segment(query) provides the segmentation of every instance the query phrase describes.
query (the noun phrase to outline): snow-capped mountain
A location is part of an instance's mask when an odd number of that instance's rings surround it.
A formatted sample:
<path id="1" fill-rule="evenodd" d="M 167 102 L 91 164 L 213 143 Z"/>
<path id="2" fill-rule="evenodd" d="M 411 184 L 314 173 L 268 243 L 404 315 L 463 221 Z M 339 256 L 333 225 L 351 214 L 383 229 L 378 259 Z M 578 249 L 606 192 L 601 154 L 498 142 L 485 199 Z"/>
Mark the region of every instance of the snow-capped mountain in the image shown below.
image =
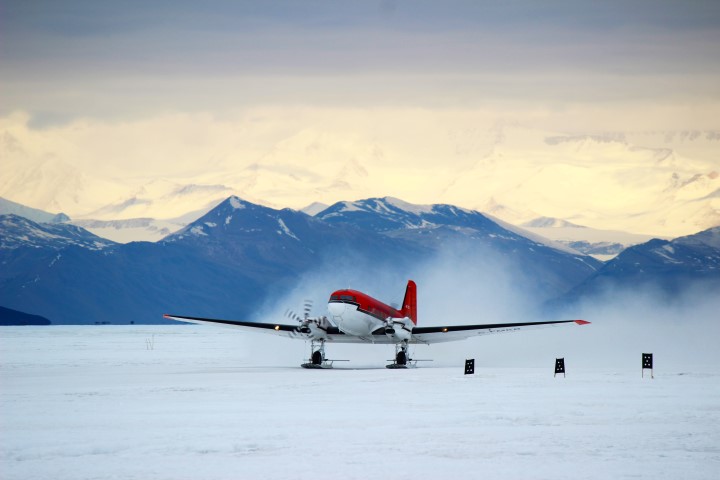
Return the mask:
<path id="1" fill-rule="evenodd" d="M 720 201 L 715 196 L 720 184 L 720 169 L 715 159 L 720 145 L 714 132 L 698 132 L 693 138 L 659 134 L 634 135 L 626 134 L 600 135 L 550 135 L 535 131 L 524 132 L 506 128 L 507 138 L 452 182 L 445 197 L 450 203 L 466 205 L 463 201 L 463 193 L 481 184 L 484 199 L 478 197 L 477 208 L 518 224 L 542 215 L 560 218 L 597 229 L 618 230 L 650 235 L 678 236 L 720 224 Z"/>
<path id="2" fill-rule="evenodd" d="M 157 220 L 150 218 L 134 218 L 136 219 L 118 220 L 75 220 L 70 223 L 82 228 L 96 235 L 113 241 L 119 243 L 128 243 L 134 241 L 143 241 L 156 242 L 177 231 L 184 227 L 186 223 L 182 223 L 175 221 L 169 221 Z"/>
<path id="3" fill-rule="evenodd" d="M 355 202 L 340 202 L 316 214 L 315 217 L 330 223 L 344 223 L 381 233 L 397 236 L 399 232 L 408 230 L 441 231 L 441 227 L 461 233 L 472 232 L 484 235 L 488 238 L 513 239 L 520 237 L 557 250 L 572 254 L 579 253 L 564 246 L 493 217 L 479 212 L 450 205 L 439 204 L 433 205 L 415 205 L 393 197 L 363 199 Z"/>
<path id="4" fill-rule="evenodd" d="M 710 290 L 720 295 L 720 227 L 716 227 L 695 234 L 670 240 L 653 239 L 642 244 L 629 247 L 564 296 L 562 300 L 572 300 L 630 288 L 639 289 L 643 288 L 660 290 L 670 297 L 688 289 L 697 287 Z"/>
<path id="5" fill-rule="evenodd" d="M 157 179 L 143 184 L 129 192 L 114 202 L 94 211 L 88 213 L 81 218 L 92 220 L 123 220 L 143 218 L 170 219 L 186 215 L 193 211 L 196 219 L 214 207 L 234 192 L 233 188 L 220 184 L 204 184 L 182 183 L 161 179 Z"/>
<path id="6" fill-rule="evenodd" d="M 54 214 L 22 205 L 0 197 L 0 215 L 12 214 L 20 216 L 39 223 L 62 223 L 69 222 L 70 218 L 63 213 Z"/>
<path id="7" fill-rule="evenodd" d="M 201 316 L 229 316 L 246 318 L 263 306 L 268 299 L 286 295 L 295 286 L 300 276 L 317 272 L 326 288 L 377 272 L 384 272 L 399 284 L 443 249 L 465 242 L 471 251 L 504 257 L 508 266 L 523 272 L 523 280 L 532 291 L 547 296 L 557 295 L 594 271 L 599 263 L 588 257 L 564 252 L 527 239 L 502 227 L 480 214 L 450 206 L 415 206 L 393 199 L 371 199 L 357 203 L 377 209 L 356 226 L 343 221 L 342 212 L 325 220 L 289 209 L 278 210 L 230 197 L 208 213 L 179 231 L 156 243 L 139 242 L 111 245 L 99 250 L 69 246 L 59 249 L 47 245 L 26 255 L 27 249 L 3 250 L 3 263 L 5 267 L 0 275 L 0 305 L 41 314 L 61 323 L 93 323 L 98 320 L 125 323 L 131 321 L 149 323 L 162 322 L 161 315 L 170 310 L 187 312 Z M 337 205 L 329 208 L 329 214 L 340 209 Z"/>
<path id="8" fill-rule="evenodd" d="M 369 237 L 356 229 L 336 228 L 331 224 L 291 209 L 276 210 L 249 202 L 234 196 L 228 199 L 199 219 L 166 238 L 163 243 L 190 246 L 201 250 L 210 257 L 240 265 L 251 274 L 263 272 L 263 280 L 275 281 L 289 274 L 294 275 L 320 264 L 329 256 L 346 252 L 368 257 L 374 255 L 379 263 L 396 258 L 400 267 L 417 249 L 408 249 L 382 236 Z M 264 277 L 271 273 L 274 277 Z"/>
<path id="9" fill-rule="evenodd" d="M 510 263 L 523 269 L 528 275 L 528 288 L 541 294 L 551 296 L 567 290 L 599 268 L 602 263 L 595 259 L 501 221 L 489 217 L 478 212 L 449 205 L 416 205 L 391 197 L 361 200 L 354 202 L 340 202 L 317 214 L 316 218 L 332 224 L 348 225 L 384 235 L 395 240 L 406 242 L 434 251 L 454 245 L 469 245 L 474 249 L 489 249 Z"/>
<path id="10" fill-rule="evenodd" d="M 628 249 L 606 264 L 558 246 L 477 212 L 449 205 L 415 205 L 393 198 L 377 198 L 333 204 L 315 217 L 290 209 L 276 210 L 232 196 L 192 223 L 161 241 L 117 244 L 99 239 L 81 228 L 65 224 L 38 224 L 14 215 L 1 216 L 2 237 L 0 280 L 0 306 L 40 314 L 58 323 L 93 323 L 97 321 L 149 323 L 162 322 L 162 314 L 172 310 L 200 316 L 246 318 L 294 289 L 302 275 L 317 276 L 324 289 L 378 272 L 391 276 L 398 283 L 424 266 L 435 268 L 432 262 L 447 252 L 493 259 L 513 274 L 515 287 L 544 299 L 561 297 L 564 302 L 595 294 L 604 288 L 651 283 L 667 289 L 671 294 L 698 280 L 717 280 L 720 273 L 720 227 L 670 241 L 654 240 Z"/>
<path id="11" fill-rule="evenodd" d="M 5 250 L 3 254 L 4 269 L 0 273 L 0 305 L 20 310 L 29 310 L 49 317 L 59 323 L 93 323 L 99 319 L 116 323 L 163 323 L 162 314 L 172 310 L 187 311 L 203 316 L 232 316 L 248 318 L 263 305 L 268 295 L 281 294 L 295 286 L 299 275 L 329 262 L 340 267 L 362 258 L 379 267 L 391 265 L 402 273 L 422 253 L 415 247 L 398 243 L 382 236 L 370 236 L 360 229 L 337 228 L 297 211 L 272 209 L 231 197 L 204 216 L 162 241 L 154 243 L 139 242 L 112 245 L 102 250 L 41 248 L 29 255 L 20 253 L 28 249 Z"/>
<path id="12" fill-rule="evenodd" d="M 314 202 L 304 207 L 299 210 L 311 216 L 314 216 L 329 207 L 329 205 L 319 202 Z"/>
<path id="13" fill-rule="evenodd" d="M 521 227 L 526 228 L 587 228 L 567 221 L 562 219 L 546 217 L 539 217 L 522 224 Z"/>
<path id="14" fill-rule="evenodd" d="M 523 229 L 541 236 L 555 241 L 575 250 L 603 261 L 609 260 L 628 247 L 651 240 L 653 236 L 636 234 L 618 231 L 595 229 L 575 224 L 566 220 L 547 217 L 539 217 L 521 225 Z"/>
<path id="15" fill-rule="evenodd" d="M 10 250 L 28 247 L 38 249 L 61 250 L 69 246 L 75 246 L 90 250 L 101 250 L 116 243 L 97 236 L 77 226 L 63 223 L 37 223 L 17 215 L 10 214 L 8 215 L 0 215 L 0 251 Z"/>
<path id="16" fill-rule="evenodd" d="M 7 137 L 5 144 L 0 141 L 0 156 L 3 174 L 0 178 L 0 196 L 18 203 L 46 211 L 61 211 L 73 218 L 83 215 L 106 204 L 127 189 L 122 182 L 93 175 L 63 160 L 53 157 L 29 158 L 20 146 L 11 148 L 7 147 Z"/>

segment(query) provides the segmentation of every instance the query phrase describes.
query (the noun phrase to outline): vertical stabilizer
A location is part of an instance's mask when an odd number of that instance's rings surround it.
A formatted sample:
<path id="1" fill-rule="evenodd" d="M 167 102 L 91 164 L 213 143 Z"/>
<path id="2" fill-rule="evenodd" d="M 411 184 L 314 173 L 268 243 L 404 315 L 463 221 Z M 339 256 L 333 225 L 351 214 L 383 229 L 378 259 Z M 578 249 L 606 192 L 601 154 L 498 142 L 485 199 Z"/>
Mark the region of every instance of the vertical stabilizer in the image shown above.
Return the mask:
<path id="1" fill-rule="evenodd" d="M 407 286 L 404 299 L 401 313 L 406 317 L 408 317 L 412 320 L 413 324 L 417 324 L 417 307 L 416 290 L 416 286 L 415 281 L 409 280 Z"/>

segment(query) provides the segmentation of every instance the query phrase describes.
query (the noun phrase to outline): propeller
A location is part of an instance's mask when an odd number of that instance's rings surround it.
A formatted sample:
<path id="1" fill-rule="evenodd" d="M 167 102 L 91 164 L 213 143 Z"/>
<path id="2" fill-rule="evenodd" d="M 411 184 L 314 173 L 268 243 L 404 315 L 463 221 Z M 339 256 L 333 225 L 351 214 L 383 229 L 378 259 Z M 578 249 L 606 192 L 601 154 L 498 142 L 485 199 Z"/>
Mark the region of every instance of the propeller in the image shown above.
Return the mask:
<path id="1" fill-rule="evenodd" d="M 298 315 L 293 311 L 289 309 L 287 309 L 285 313 L 286 317 L 292 320 L 297 321 L 302 323 L 303 318 Z"/>
<path id="2" fill-rule="evenodd" d="M 299 323 L 298 331 L 302 333 L 312 333 L 309 326 L 311 322 L 326 331 L 330 324 L 327 318 L 323 316 L 317 317 L 311 317 L 310 315 L 313 305 L 313 300 L 304 300 L 303 303 L 302 315 L 299 314 L 289 309 L 284 312 L 286 317 Z"/>
<path id="3" fill-rule="evenodd" d="M 305 300 L 304 303 L 304 317 L 306 321 L 309 317 L 310 312 L 312 308 L 313 302 L 312 300 Z"/>
<path id="4" fill-rule="evenodd" d="M 312 300 L 304 300 L 303 305 L 303 312 L 302 316 L 295 312 L 289 309 L 285 311 L 285 316 L 292 320 L 296 321 L 301 324 L 298 329 L 301 333 L 310 333 L 311 331 L 308 325 L 312 322 L 318 324 L 323 321 L 324 317 L 320 317 L 314 318 L 309 316 L 312 309 L 313 304 Z"/>

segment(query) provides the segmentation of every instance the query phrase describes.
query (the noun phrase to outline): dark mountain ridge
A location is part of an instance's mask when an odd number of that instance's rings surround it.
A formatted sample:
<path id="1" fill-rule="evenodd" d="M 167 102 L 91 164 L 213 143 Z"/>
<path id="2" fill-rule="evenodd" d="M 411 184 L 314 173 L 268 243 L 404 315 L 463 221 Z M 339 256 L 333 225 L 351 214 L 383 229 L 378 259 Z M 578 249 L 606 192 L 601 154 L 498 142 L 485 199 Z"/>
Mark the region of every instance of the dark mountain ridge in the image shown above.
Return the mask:
<path id="1" fill-rule="evenodd" d="M 691 288 L 699 287 L 720 293 L 720 227 L 714 227 L 698 233 L 671 240 L 653 239 L 645 243 L 629 247 L 564 295 L 559 298 L 559 303 L 574 303 L 582 299 L 597 297 L 609 292 L 646 289 L 656 290 L 671 298 Z"/>
<path id="2" fill-rule="evenodd" d="M 597 278 L 622 279 L 638 273 L 632 262 L 642 264 L 641 271 L 650 274 L 686 272 L 689 276 L 715 275 L 718 260 L 715 230 L 669 242 L 659 241 L 637 246 L 605 265 L 592 258 L 522 235 L 522 230 L 512 229 L 482 214 L 449 205 L 418 206 L 390 198 L 340 202 L 313 217 L 290 209 L 276 210 L 231 197 L 199 219 L 161 241 L 118 244 L 103 240 L 78 227 L 58 231 L 16 216 L 5 216 L 0 223 L 2 246 L 0 250 L 0 305 L 22 311 L 30 311 L 53 319 L 53 323 L 164 323 L 162 313 L 185 311 L 188 315 L 248 319 L 268 300 L 296 287 L 302 276 L 325 265 L 342 272 L 362 271 L 383 276 L 389 271 L 404 277 L 420 264 L 449 249 L 504 259 L 504 264 L 522 273 L 522 288 L 536 292 L 543 300 L 564 295 L 568 301 L 583 293 Z"/>

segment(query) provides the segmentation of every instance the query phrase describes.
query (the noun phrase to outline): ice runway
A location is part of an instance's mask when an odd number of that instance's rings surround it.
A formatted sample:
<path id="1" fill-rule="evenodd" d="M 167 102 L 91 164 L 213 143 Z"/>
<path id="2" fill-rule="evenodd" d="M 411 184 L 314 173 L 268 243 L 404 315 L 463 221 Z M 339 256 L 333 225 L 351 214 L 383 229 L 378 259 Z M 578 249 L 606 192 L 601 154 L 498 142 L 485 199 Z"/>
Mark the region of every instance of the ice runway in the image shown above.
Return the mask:
<path id="1" fill-rule="evenodd" d="M 5 327 L 0 330 L 0 474 L 3 479 L 336 479 L 341 478 L 448 479 L 576 479 L 641 478 L 664 479 L 715 479 L 720 477 L 720 374 L 712 367 L 656 371 L 655 380 L 640 379 L 639 351 L 636 365 L 611 369 L 568 368 L 568 378 L 553 378 L 551 362 L 544 368 L 478 368 L 474 376 L 464 376 L 462 366 L 394 371 L 381 367 L 324 371 L 304 370 L 287 361 L 288 366 L 273 366 L 262 358 L 247 357 L 252 348 L 238 332 L 192 326 L 58 327 Z M 279 349 L 290 343 L 272 338 Z"/>

